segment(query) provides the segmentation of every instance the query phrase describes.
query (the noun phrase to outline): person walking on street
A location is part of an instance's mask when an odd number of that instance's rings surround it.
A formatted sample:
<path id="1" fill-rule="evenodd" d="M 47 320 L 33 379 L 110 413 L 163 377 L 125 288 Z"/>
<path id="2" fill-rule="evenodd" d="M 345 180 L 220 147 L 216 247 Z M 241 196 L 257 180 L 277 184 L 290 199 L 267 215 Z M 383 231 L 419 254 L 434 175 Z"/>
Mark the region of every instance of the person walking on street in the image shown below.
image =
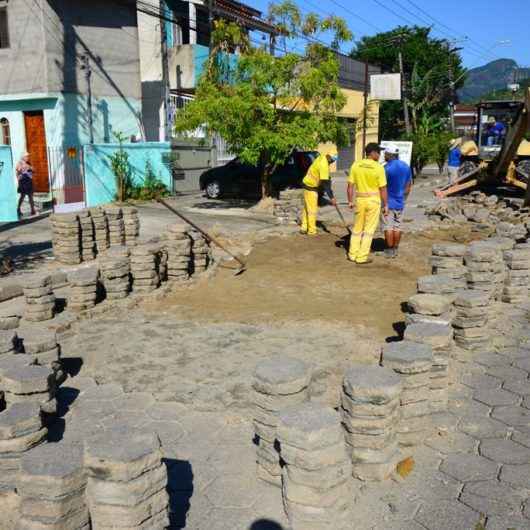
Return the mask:
<path id="1" fill-rule="evenodd" d="M 383 222 L 386 244 L 385 256 L 388 258 L 396 258 L 398 253 L 398 249 L 401 238 L 402 230 L 402 223 L 404 207 L 412 186 L 412 175 L 410 167 L 404 162 L 399 159 L 399 148 L 392 144 L 385 148 L 385 159 L 386 163 L 384 167 L 387 181 L 388 205 L 388 210 L 387 214 L 383 216 Z"/>
<path id="2" fill-rule="evenodd" d="M 318 203 L 319 191 L 328 196 L 332 205 L 336 205 L 336 202 L 331 185 L 330 172 L 329 167 L 337 160 L 337 156 L 333 154 L 322 155 L 321 153 L 310 166 L 305 177 L 302 182 L 304 191 L 303 194 L 304 204 L 300 231 L 302 234 L 313 235 L 317 234 L 316 222 L 318 213 Z"/>
<path id="3" fill-rule="evenodd" d="M 461 158 L 462 154 L 460 148 L 462 141 L 461 137 L 451 140 L 449 148 L 448 163 L 448 169 L 449 185 L 453 185 L 458 178 L 458 172 L 461 162 Z"/>
<path id="4" fill-rule="evenodd" d="M 384 168 L 379 162 L 381 147 L 376 143 L 369 143 L 365 148 L 366 158 L 353 164 L 349 173 L 347 191 L 349 208 L 353 209 L 355 204 L 355 219 L 349 247 L 348 259 L 360 265 L 370 263 L 372 261 L 369 257 L 373 237 L 377 228 L 382 206 L 386 216 L 388 209 L 387 183 Z"/>
<path id="5" fill-rule="evenodd" d="M 16 176 L 18 184 L 18 192 L 20 196 L 18 203 L 17 212 L 19 217 L 22 217 L 21 207 L 23 203 L 25 196 L 28 196 L 28 198 L 31 210 L 31 216 L 36 214 L 33 197 L 33 169 L 30 163 L 30 155 L 26 151 L 16 166 Z"/>

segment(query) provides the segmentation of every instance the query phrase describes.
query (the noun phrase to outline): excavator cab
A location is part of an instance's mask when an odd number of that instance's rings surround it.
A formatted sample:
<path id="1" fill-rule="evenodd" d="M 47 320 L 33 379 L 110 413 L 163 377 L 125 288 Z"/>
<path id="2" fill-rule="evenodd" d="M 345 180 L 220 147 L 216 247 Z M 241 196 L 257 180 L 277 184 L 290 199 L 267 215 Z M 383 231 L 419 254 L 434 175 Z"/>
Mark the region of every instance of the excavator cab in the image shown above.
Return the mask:
<path id="1" fill-rule="evenodd" d="M 476 141 L 479 151 L 479 158 L 486 162 L 490 162 L 499 154 L 501 150 L 507 135 L 523 105 L 521 101 L 484 101 L 477 104 L 477 132 Z"/>

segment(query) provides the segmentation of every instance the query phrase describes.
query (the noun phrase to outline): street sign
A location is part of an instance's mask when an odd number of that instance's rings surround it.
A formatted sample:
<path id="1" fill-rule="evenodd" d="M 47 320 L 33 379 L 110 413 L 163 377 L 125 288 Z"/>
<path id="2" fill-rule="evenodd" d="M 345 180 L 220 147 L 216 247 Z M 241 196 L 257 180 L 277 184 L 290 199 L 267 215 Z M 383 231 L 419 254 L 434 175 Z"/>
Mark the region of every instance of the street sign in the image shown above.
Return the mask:
<path id="1" fill-rule="evenodd" d="M 399 152 L 399 159 L 405 162 L 410 166 L 411 164 L 412 152 L 413 142 L 407 141 L 383 141 L 379 143 L 381 147 L 384 148 L 390 145 L 398 146 Z M 384 155 L 384 151 L 381 151 L 380 163 L 385 164 Z"/>
<path id="2" fill-rule="evenodd" d="M 370 95 L 372 99 L 381 100 L 401 100 L 401 76 L 398 72 L 397 74 L 378 74 L 370 76 Z"/>

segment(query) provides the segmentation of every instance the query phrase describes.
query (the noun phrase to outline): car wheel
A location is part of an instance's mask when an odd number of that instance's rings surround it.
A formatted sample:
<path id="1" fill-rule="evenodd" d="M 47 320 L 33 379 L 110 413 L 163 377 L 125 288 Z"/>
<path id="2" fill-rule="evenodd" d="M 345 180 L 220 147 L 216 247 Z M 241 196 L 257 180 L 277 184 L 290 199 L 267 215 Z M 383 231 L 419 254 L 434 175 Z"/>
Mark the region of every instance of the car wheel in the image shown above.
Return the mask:
<path id="1" fill-rule="evenodd" d="M 216 199 L 220 198 L 221 194 L 221 186 L 219 182 L 220 181 L 215 180 L 208 183 L 205 188 L 206 196 L 211 199 Z"/>

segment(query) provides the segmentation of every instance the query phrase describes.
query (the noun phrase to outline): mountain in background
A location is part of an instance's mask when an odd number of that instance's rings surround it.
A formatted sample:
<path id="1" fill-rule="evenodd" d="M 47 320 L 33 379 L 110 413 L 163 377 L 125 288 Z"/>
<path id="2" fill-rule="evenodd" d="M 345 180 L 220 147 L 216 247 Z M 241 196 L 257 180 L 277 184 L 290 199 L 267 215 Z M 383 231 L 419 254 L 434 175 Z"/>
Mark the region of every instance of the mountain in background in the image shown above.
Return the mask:
<path id="1" fill-rule="evenodd" d="M 516 62 L 511 59 L 499 59 L 477 68 L 470 69 L 467 74 L 466 80 L 464 85 L 458 92 L 458 96 L 463 103 L 480 99 L 480 97 L 498 90 L 502 90 L 506 89 L 507 85 L 513 83 L 514 77 L 514 72 L 517 71 L 517 78 L 519 83 L 522 79 L 530 78 L 530 68 L 518 68 Z"/>

